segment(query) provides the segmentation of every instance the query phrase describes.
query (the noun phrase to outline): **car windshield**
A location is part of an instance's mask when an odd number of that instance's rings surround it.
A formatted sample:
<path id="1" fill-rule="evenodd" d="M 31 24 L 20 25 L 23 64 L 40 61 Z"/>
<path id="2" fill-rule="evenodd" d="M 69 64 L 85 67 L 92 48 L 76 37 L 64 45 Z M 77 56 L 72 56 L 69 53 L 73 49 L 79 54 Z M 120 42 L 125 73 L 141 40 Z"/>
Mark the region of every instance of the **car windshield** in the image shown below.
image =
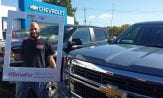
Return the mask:
<path id="1" fill-rule="evenodd" d="M 156 24 L 136 24 L 138 25 L 134 25 L 132 26 L 122 34 L 119 38 L 116 43 L 121 44 L 129 44 L 140 45 L 151 46 L 162 47 L 163 45 L 163 25 L 159 24 L 155 25 Z"/>
<path id="2" fill-rule="evenodd" d="M 29 33 L 28 31 L 14 31 L 13 36 L 13 38 L 21 38 L 28 37 Z M 15 34 L 15 35 L 14 36 L 14 34 Z"/>
<path id="3" fill-rule="evenodd" d="M 58 26 L 46 26 L 48 27 L 41 28 L 40 35 L 41 37 L 46 39 L 49 40 L 54 41 L 52 42 L 57 42 L 58 38 L 58 34 L 59 28 Z M 65 26 L 64 29 L 64 36 L 65 36 L 71 31 L 75 28 L 71 26 Z"/>

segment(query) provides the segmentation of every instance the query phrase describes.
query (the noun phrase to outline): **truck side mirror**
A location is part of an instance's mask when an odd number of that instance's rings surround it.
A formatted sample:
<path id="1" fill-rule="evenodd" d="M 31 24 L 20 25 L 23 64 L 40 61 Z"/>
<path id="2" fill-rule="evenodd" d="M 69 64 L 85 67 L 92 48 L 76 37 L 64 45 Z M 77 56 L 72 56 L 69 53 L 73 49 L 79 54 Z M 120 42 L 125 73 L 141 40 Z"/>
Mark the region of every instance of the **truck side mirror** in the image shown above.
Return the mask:
<path id="1" fill-rule="evenodd" d="M 68 42 L 64 48 L 64 51 L 68 53 L 69 52 L 75 49 L 81 48 L 83 43 L 82 44 L 82 40 L 78 38 L 74 38 L 74 39 L 71 40 L 73 41 L 68 41 Z"/>
<path id="2" fill-rule="evenodd" d="M 74 38 L 73 40 L 72 38 L 72 45 L 82 45 L 82 40 L 78 38 Z"/>
<path id="3" fill-rule="evenodd" d="M 82 40 L 78 38 L 73 38 L 75 39 L 72 39 L 71 45 L 72 49 L 76 49 L 81 48 L 83 43 L 82 44 Z"/>

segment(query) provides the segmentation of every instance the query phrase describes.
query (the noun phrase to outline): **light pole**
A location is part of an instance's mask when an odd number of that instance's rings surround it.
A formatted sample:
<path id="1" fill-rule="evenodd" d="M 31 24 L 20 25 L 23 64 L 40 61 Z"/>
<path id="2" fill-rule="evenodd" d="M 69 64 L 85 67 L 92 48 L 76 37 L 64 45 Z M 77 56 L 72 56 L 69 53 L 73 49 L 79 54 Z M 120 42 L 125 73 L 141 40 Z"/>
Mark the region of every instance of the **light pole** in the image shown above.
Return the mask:
<path id="1" fill-rule="evenodd" d="M 112 14 L 111 23 L 111 28 L 113 25 L 113 20 L 114 8 L 114 2 L 113 4 Z"/>
<path id="2" fill-rule="evenodd" d="M 86 8 L 84 8 L 84 24 L 86 25 L 87 20 L 86 19 Z"/>

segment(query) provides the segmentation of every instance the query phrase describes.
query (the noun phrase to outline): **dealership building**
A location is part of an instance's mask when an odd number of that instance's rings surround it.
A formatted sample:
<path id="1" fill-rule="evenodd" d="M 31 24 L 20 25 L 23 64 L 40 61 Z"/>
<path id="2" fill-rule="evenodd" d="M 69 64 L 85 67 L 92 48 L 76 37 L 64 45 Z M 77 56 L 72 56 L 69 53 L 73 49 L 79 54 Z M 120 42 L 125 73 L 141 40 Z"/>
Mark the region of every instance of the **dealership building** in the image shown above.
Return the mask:
<path id="1" fill-rule="evenodd" d="M 74 24 L 74 18 L 72 17 L 67 16 L 67 9 L 64 7 L 54 5 L 42 2 L 41 1 L 43 0 L 0 0 L 0 39 L 4 39 L 2 37 L 2 33 L 6 28 L 7 30 L 7 22 L 8 10 L 17 11 L 29 12 L 36 13 L 51 15 L 57 16 L 55 15 L 63 16 L 64 18 L 64 24 Z M 30 21 L 26 19 L 14 19 L 13 22 L 14 26 L 13 24 L 13 29 L 16 30 L 24 29 L 28 29 L 28 24 L 29 26 Z M 38 21 L 41 26 L 42 27 L 48 25 L 48 23 L 42 23 Z"/>

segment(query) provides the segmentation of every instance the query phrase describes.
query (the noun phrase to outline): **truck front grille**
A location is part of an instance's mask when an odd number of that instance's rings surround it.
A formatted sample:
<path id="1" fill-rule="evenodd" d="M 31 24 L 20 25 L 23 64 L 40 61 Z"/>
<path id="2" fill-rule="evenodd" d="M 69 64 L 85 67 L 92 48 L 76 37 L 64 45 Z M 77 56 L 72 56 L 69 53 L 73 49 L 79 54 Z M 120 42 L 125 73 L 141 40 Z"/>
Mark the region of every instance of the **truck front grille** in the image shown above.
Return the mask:
<path id="1" fill-rule="evenodd" d="M 73 81 L 74 88 L 74 92 L 84 98 L 109 98 L 106 96 L 107 95 L 103 93 L 93 89 L 87 86 L 82 84 L 82 83 L 75 81 Z"/>
<path id="2" fill-rule="evenodd" d="M 153 82 L 145 81 L 141 81 L 134 78 L 129 77 L 116 74 L 112 75 L 108 75 L 104 73 L 102 73 L 92 70 L 77 66 L 74 66 L 72 72 L 77 75 L 81 76 L 89 80 L 91 80 L 99 83 L 102 84 L 106 85 L 109 84 L 113 85 L 118 86 L 119 89 L 134 93 L 139 94 L 146 96 L 148 96 L 156 98 L 163 98 L 163 84 L 158 84 Z M 84 85 L 81 87 L 80 88 L 84 87 Z"/>

